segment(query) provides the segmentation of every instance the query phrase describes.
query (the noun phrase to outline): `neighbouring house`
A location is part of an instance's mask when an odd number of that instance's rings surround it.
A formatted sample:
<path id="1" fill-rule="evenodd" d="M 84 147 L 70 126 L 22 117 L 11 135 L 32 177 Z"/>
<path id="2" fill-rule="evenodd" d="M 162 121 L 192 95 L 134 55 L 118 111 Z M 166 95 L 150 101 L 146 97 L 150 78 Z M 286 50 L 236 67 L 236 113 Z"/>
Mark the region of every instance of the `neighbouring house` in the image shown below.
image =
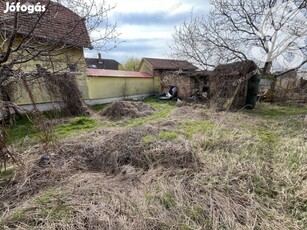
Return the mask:
<path id="1" fill-rule="evenodd" d="M 154 84 L 154 80 L 153 76 L 147 73 L 143 72 L 121 71 L 115 70 L 95 69 L 87 68 L 87 83 L 89 91 L 89 99 L 86 103 L 91 105 L 98 104 L 109 103 L 115 100 L 121 99 L 134 98 L 140 98 L 151 95 L 155 92 Z"/>
<path id="2" fill-rule="evenodd" d="M 83 48 L 92 48 L 91 43 L 87 29 L 85 25 L 85 20 L 71 10 L 58 3 L 50 1 L 50 6 L 49 4 L 45 13 L 36 13 L 30 14 L 26 12 L 20 12 L 17 19 L 16 36 L 14 40 L 14 47 L 20 47 L 11 53 L 11 60 L 19 56 L 24 63 L 13 65 L 13 71 L 19 71 L 25 73 L 34 72 L 43 69 L 47 71 L 59 73 L 74 73 L 69 75 L 76 78 L 83 97 L 88 99 L 88 91 L 86 81 L 86 64 L 84 56 Z M 0 34 L 0 55 L 5 55 L 7 45 L 6 35 L 8 35 L 13 31 L 14 13 L 4 13 L 5 1 L 0 1 Z M 35 80 L 30 83 L 36 103 L 48 103 L 54 101 L 46 91 L 39 80 Z M 31 104 L 31 100 L 23 88 L 18 85 L 14 86 L 13 101 L 21 105 L 26 105 Z M 28 61 L 24 61 L 28 58 L 37 51 L 38 55 Z M 36 1 L 31 1 L 20 0 L 21 4 L 29 2 L 35 4 Z M 41 0 L 41 4 L 48 4 L 49 1 Z"/>
<path id="3" fill-rule="evenodd" d="M 181 98 L 185 98 L 189 97 L 192 92 L 194 80 L 186 75 L 189 73 L 195 72 L 198 68 L 192 64 L 187 61 L 179 60 L 166 59 L 150 58 L 142 58 L 140 65 L 139 71 L 146 72 L 154 77 L 155 81 L 155 88 L 158 89 L 158 92 L 164 91 L 168 91 L 171 86 L 176 86 L 178 89 L 178 96 Z"/>
<path id="4" fill-rule="evenodd" d="M 101 69 L 114 70 L 118 70 L 119 68 L 120 63 L 115 60 L 111 59 L 102 59 L 100 53 L 98 53 L 98 58 L 85 58 L 86 63 L 87 67 L 88 68 Z"/>

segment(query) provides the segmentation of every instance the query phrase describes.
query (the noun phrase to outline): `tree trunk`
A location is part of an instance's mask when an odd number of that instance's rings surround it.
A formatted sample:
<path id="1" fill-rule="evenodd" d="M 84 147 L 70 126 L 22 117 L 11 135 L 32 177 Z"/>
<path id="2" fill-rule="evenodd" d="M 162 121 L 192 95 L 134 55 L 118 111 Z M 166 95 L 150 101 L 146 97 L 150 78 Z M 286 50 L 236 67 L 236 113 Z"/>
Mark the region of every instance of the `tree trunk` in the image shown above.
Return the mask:
<path id="1" fill-rule="evenodd" d="M 272 62 L 266 62 L 262 71 L 262 77 L 265 78 L 270 79 L 271 81 L 270 88 L 267 94 L 269 100 L 273 101 L 275 96 L 276 90 L 276 86 L 277 78 L 271 74 L 272 64 Z"/>
<path id="2" fill-rule="evenodd" d="M 270 73 L 272 66 L 272 62 L 266 62 L 264 67 L 262 73 L 264 76 L 269 76 L 270 74 Z"/>
<path id="3" fill-rule="evenodd" d="M 12 103 L 11 98 L 9 92 L 10 89 L 6 86 L 1 85 L 0 87 L 0 91 L 1 99 L 4 103 L 4 107 L 6 111 L 7 115 L 7 119 L 10 120 L 11 118 L 11 112 L 10 108 L 12 108 L 14 110 L 15 116 L 16 114 L 19 118 L 23 118 L 22 117 L 20 113 L 16 107 L 12 105 L 9 105 Z"/>

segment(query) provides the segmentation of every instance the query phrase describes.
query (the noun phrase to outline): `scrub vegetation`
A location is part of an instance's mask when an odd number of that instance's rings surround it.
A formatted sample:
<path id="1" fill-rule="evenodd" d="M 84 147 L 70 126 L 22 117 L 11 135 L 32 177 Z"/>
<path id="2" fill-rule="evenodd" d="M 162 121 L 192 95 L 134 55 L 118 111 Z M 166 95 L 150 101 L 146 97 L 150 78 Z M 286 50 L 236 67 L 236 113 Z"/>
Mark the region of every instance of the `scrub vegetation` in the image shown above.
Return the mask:
<path id="1" fill-rule="evenodd" d="M 304 124 L 304 119 L 307 112 L 307 105 L 274 105 L 262 103 L 253 111 L 227 112 L 218 112 L 196 105 L 175 106 L 174 102 L 165 102 L 148 99 L 143 102 L 154 112 L 143 117 L 129 118 L 113 120 L 105 116 L 99 115 L 109 107 L 95 107 L 96 113 L 89 118 L 83 117 L 49 119 L 57 138 L 53 145 L 46 146 L 35 141 L 35 130 L 31 129 L 31 123 L 24 118 L 9 130 L 11 147 L 24 156 L 24 167 L 11 167 L 5 172 L 0 173 L 1 202 L 0 207 L 0 225 L 4 229 L 307 229 L 307 171 L 307 128 Z M 27 145 L 17 145 L 26 137 L 34 141 Z"/>

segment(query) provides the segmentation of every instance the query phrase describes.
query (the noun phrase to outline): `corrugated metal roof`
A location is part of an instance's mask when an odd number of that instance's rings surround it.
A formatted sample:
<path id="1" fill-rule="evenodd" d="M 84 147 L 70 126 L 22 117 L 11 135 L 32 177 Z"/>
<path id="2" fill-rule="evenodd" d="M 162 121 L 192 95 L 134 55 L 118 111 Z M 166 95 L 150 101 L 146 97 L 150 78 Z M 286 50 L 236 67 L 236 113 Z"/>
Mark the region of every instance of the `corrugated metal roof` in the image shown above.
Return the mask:
<path id="1" fill-rule="evenodd" d="M 147 73 L 143 72 L 122 71 L 115 70 L 97 69 L 87 68 L 87 76 L 98 77 L 125 77 L 130 78 L 152 78 L 152 76 Z"/>

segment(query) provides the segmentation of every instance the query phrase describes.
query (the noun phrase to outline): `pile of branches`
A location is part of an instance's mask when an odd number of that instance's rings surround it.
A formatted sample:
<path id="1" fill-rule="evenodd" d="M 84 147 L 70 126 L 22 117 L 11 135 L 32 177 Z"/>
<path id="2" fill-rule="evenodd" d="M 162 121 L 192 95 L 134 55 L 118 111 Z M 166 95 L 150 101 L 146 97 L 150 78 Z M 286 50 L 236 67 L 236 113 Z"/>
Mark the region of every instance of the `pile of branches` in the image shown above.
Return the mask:
<path id="1" fill-rule="evenodd" d="M 126 118 L 137 118 L 147 116 L 153 114 L 154 110 L 155 109 L 151 107 L 142 102 L 137 102 L 121 101 L 117 101 L 108 106 L 105 110 L 101 112 L 101 115 L 116 120 Z"/>

